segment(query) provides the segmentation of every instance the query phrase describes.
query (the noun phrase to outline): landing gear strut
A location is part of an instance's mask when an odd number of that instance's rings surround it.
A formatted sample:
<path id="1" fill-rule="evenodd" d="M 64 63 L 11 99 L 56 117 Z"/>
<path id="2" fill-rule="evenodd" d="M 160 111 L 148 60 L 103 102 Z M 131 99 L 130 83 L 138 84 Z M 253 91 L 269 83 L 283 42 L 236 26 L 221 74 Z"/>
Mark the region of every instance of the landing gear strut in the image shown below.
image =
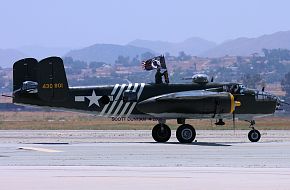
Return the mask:
<path id="1" fill-rule="evenodd" d="M 250 130 L 248 134 L 248 139 L 252 142 L 258 142 L 260 140 L 261 136 L 260 132 L 254 128 L 255 122 L 256 121 L 252 120 L 247 122 L 251 123 L 250 124 L 250 126 L 248 127 L 252 128 L 251 132 Z"/>
<path id="2" fill-rule="evenodd" d="M 166 142 L 170 139 L 171 135 L 171 131 L 169 127 L 164 123 L 160 123 L 156 125 L 155 125 L 153 129 L 152 130 L 152 135 L 153 139 L 157 142 Z"/>

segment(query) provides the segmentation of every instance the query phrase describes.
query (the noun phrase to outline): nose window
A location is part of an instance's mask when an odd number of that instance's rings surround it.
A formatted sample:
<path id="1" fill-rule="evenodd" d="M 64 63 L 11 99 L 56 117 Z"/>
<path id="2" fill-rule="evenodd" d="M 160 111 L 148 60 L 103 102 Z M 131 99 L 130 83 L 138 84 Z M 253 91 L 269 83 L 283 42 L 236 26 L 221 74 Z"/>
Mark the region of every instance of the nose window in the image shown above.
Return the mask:
<path id="1" fill-rule="evenodd" d="M 256 100 L 258 100 L 263 101 L 272 99 L 274 97 L 272 95 L 264 92 L 257 91 L 256 94 Z"/>
<path id="2" fill-rule="evenodd" d="M 264 94 L 262 93 L 257 93 L 256 95 L 256 99 L 259 100 L 264 100 L 265 98 Z"/>

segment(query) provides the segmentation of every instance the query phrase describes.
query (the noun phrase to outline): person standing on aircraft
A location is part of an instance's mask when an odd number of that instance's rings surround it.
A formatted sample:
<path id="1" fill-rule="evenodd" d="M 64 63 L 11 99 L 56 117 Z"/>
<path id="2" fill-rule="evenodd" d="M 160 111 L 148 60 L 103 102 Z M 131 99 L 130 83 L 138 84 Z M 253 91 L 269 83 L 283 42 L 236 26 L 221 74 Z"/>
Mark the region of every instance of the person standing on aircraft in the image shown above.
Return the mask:
<path id="1" fill-rule="evenodd" d="M 162 77 L 164 74 L 165 73 L 161 73 L 161 69 L 159 68 L 158 67 L 155 75 L 155 83 L 158 84 L 162 84 L 163 82 Z"/>
<path id="2" fill-rule="evenodd" d="M 163 82 L 162 76 L 164 76 L 164 81 L 167 85 L 169 82 L 169 80 L 168 73 L 166 65 L 164 56 L 162 55 L 147 60 L 142 62 L 142 66 L 144 70 L 152 70 L 156 69 L 157 70 L 155 76 L 155 83 L 158 84 L 162 84 Z M 162 74 L 161 69 L 165 69 L 165 70 Z"/>
<path id="3" fill-rule="evenodd" d="M 169 83 L 168 71 L 166 69 L 163 73 L 164 79 L 166 84 L 170 84 Z"/>

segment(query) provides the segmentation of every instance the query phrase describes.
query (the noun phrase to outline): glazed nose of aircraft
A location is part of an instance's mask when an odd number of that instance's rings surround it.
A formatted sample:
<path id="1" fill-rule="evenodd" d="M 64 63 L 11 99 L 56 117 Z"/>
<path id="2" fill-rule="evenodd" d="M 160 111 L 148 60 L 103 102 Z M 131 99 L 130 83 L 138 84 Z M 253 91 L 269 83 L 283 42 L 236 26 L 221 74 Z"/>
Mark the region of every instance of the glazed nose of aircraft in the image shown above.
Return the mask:
<path id="1" fill-rule="evenodd" d="M 266 92 L 262 92 L 262 93 L 264 96 L 265 100 L 274 101 L 276 102 L 276 110 L 283 110 L 283 105 L 290 105 L 289 103 L 277 96 L 271 93 Z M 261 96 L 261 91 L 259 94 L 258 92 L 258 97 Z"/>
<path id="2" fill-rule="evenodd" d="M 290 105 L 289 103 L 285 102 L 286 101 L 282 99 L 277 96 L 275 96 L 276 98 L 276 110 L 283 110 L 282 106 L 283 108 L 283 105 Z"/>
<path id="3" fill-rule="evenodd" d="M 287 103 L 283 100 L 277 96 L 271 93 L 267 92 L 266 92 L 262 90 L 263 91 L 256 91 L 256 99 L 259 100 L 264 101 L 275 102 L 276 104 L 276 110 L 281 110 L 281 106 L 284 104 L 289 104 Z"/>

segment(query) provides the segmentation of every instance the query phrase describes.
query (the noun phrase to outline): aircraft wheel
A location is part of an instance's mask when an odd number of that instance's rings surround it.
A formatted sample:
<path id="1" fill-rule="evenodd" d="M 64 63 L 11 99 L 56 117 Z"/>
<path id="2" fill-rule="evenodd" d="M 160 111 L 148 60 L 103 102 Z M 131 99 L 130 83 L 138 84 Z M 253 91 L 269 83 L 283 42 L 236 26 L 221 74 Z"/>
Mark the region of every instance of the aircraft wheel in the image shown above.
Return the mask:
<path id="1" fill-rule="evenodd" d="M 170 139 L 171 135 L 171 129 L 165 124 L 157 124 L 157 126 L 156 124 L 152 130 L 152 135 L 153 139 L 157 142 L 166 142 Z"/>
<path id="2" fill-rule="evenodd" d="M 259 131 L 255 129 L 251 130 L 248 134 L 248 139 L 252 142 L 258 142 L 260 140 L 261 136 L 261 135 Z"/>
<path id="3" fill-rule="evenodd" d="M 196 132 L 193 126 L 192 126 L 188 124 L 184 124 L 180 126 L 179 126 L 177 130 L 176 131 L 176 136 L 179 142 L 182 143 L 190 143 L 194 140 L 196 136 Z"/>

